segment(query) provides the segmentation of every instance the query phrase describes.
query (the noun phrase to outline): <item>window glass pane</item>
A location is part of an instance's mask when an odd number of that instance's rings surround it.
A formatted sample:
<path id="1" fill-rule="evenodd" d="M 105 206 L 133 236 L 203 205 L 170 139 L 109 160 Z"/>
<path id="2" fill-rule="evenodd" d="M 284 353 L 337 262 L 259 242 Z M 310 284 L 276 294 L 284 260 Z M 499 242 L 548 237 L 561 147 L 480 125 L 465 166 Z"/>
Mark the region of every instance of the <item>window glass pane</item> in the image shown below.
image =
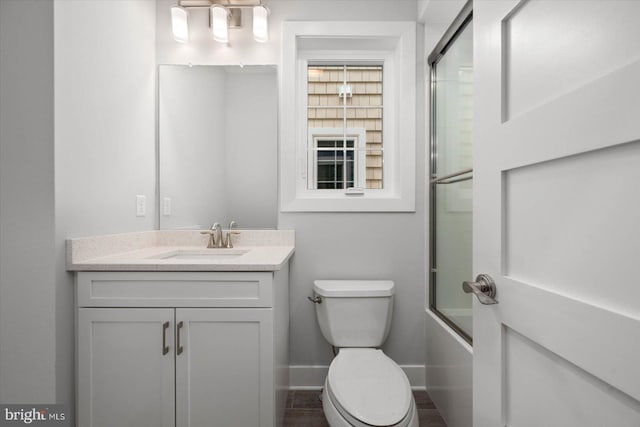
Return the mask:
<path id="1" fill-rule="evenodd" d="M 317 147 L 320 148 L 332 148 L 336 147 L 336 141 L 332 140 L 317 140 Z"/>
<path id="2" fill-rule="evenodd" d="M 353 160 L 348 160 L 346 166 L 347 181 L 348 183 L 347 187 L 354 187 L 353 183 L 354 177 L 354 164 Z"/>
<path id="3" fill-rule="evenodd" d="M 325 158 L 318 155 L 321 150 L 334 147 L 338 149 L 353 149 L 346 157 L 354 162 L 350 167 L 347 183 L 331 188 L 360 187 L 371 189 L 383 189 L 383 156 L 382 125 L 383 121 L 382 90 L 383 67 L 379 65 L 309 65 L 307 71 L 308 109 L 307 113 L 308 137 L 308 168 L 311 175 L 307 181 L 309 189 L 320 189 L 329 187 L 317 185 L 321 182 L 313 173 L 316 168 L 313 163 Z M 338 150 L 335 157 L 339 160 L 344 159 L 344 153 Z"/>
<path id="4" fill-rule="evenodd" d="M 343 162 L 338 162 L 336 166 L 335 173 L 336 171 L 336 182 L 342 184 L 343 180 L 344 173 L 343 172 Z M 342 188 L 342 186 L 338 187 L 341 188 Z"/>
<path id="5" fill-rule="evenodd" d="M 336 156 L 336 152 L 332 150 L 322 150 L 317 152 L 317 155 L 318 163 L 320 163 L 323 161 L 329 161 L 333 162 L 334 161 Z"/>
<path id="6" fill-rule="evenodd" d="M 320 189 L 336 189 L 336 187 L 334 183 L 332 182 L 318 182 L 317 188 Z"/>
<path id="7" fill-rule="evenodd" d="M 341 106 L 342 102 L 339 96 L 339 89 L 344 80 L 344 66 L 339 65 L 337 66 L 308 66 L 307 74 L 308 78 L 307 86 L 308 100 L 308 106 L 313 107 L 320 106 L 324 107 L 329 106 Z"/>
<path id="8" fill-rule="evenodd" d="M 318 167 L 318 182 L 326 182 L 331 181 L 332 183 L 335 179 L 335 172 L 336 166 L 334 162 L 328 163 L 323 162 L 319 162 Z"/>

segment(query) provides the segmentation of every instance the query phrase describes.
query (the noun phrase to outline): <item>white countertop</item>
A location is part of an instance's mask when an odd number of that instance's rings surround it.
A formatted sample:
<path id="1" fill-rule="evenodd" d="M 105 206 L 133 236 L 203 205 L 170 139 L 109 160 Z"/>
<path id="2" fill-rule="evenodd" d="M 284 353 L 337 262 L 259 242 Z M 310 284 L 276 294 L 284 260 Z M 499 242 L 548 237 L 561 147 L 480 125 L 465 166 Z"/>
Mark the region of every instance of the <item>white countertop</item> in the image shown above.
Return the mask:
<path id="1" fill-rule="evenodd" d="M 227 250 L 235 252 L 242 251 L 248 252 L 225 259 L 209 259 L 205 256 L 185 259 L 162 258 L 178 251 L 190 251 L 205 252 L 208 238 L 197 231 L 155 231 L 118 234 L 67 239 L 67 271 L 275 271 L 281 269 L 293 254 L 295 237 L 294 230 L 241 230 L 241 235 L 235 236 L 234 248 Z M 221 253 L 227 249 L 215 249 Z"/>

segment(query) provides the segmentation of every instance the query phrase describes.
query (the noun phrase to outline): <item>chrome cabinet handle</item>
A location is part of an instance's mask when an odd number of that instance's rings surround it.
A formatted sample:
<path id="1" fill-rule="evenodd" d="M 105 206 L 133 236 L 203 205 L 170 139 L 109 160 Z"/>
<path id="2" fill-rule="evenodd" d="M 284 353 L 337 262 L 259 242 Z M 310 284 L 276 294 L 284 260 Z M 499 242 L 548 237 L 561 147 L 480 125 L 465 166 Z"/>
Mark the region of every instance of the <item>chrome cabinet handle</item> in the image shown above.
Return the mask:
<path id="1" fill-rule="evenodd" d="M 177 338 L 176 351 L 177 355 L 179 355 L 183 353 L 183 348 L 180 342 L 180 331 L 183 326 L 183 321 L 180 321 L 177 325 Z"/>
<path id="2" fill-rule="evenodd" d="M 163 323 L 162 328 L 163 326 L 162 345 L 162 354 L 165 355 L 169 352 L 169 348 L 166 344 L 166 332 L 170 325 L 168 321 Z"/>
<path id="3" fill-rule="evenodd" d="M 475 282 L 464 281 L 462 286 L 465 293 L 474 293 L 482 304 L 487 305 L 496 304 L 499 302 L 495 299 L 496 291 L 496 287 L 492 278 L 488 275 L 484 274 L 479 274 L 476 278 Z"/>

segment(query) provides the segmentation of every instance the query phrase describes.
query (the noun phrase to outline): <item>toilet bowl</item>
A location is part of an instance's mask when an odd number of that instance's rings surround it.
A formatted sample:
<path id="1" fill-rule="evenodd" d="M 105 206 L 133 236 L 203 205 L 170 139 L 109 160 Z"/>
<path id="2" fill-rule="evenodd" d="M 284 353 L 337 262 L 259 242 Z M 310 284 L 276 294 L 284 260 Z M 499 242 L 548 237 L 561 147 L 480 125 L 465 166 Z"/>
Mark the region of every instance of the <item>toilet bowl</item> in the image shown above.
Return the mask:
<path id="1" fill-rule="evenodd" d="M 384 341 L 388 333 L 391 319 L 394 289 L 392 281 L 330 281 L 316 280 L 314 284 L 314 301 L 316 305 L 316 312 L 322 333 L 329 342 L 340 349 L 329 368 L 323 391 L 323 407 L 325 415 L 331 427 L 383 427 L 418 427 L 417 411 L 409 382 L 403 370 L 378 348 Z"/>
<path id="2" fill-rule="evenodd" d="M 408 379 L 400 367 L 379 349 L 357 349 L 342 349 L 331 364 L 323 391 L 323 407 L 327 420 L 332 427 L 346 427 L 350 426 L 365 427 L 375 426 L 418 427 L 417 411 Z"/>

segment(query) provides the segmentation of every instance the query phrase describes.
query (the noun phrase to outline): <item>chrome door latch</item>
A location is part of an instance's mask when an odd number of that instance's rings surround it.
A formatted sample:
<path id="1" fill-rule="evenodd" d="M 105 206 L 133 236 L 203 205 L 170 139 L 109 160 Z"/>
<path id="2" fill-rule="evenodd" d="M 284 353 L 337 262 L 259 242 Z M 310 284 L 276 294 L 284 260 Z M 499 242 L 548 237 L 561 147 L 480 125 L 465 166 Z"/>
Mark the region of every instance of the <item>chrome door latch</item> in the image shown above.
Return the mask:
<path id="1" fill-rule="evenodd" d="M 481 304 L 488 305 L 496 304 L 499 302 L 495 299 L 496 291 L 496 285 L 492 278 L 486 274 L 480 274 L 476 277 L 475 282 L 465 281 L 463 282 L 462 286 L 465 293 L 474 293 L 480 302 Z"/>

